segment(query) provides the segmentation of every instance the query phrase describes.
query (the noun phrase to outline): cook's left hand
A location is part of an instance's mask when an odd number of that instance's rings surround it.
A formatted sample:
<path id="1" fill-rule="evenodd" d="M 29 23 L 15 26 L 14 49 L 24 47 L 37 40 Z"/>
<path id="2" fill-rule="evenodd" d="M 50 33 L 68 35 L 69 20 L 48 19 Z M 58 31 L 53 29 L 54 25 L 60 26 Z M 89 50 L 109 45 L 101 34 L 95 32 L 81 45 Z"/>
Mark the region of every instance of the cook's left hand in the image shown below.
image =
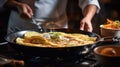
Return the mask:
<path id="1" fill-rule="evenodd" d="M 88 32 L 92 32 L 93 30 L 92 24 L 90 19 L 87 18 L 83 18 L 80 22 L 80 30 L 83 30 Z"/>

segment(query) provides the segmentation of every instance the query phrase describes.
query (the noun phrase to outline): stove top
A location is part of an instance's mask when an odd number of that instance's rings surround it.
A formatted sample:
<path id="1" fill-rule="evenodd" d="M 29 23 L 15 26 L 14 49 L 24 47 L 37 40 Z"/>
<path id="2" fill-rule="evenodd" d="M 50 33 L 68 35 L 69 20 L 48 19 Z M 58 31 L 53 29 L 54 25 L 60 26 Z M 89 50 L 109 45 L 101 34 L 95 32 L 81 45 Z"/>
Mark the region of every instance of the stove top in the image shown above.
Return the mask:
<path id="1" fill-rule="evenodd" d="M 30 58 L 26 60 L 25 58 L 24 62 L 24 66 L 22 67 L 104 67 L 98 63 L 95 58 L 93 53 L 90 53 L 90 54 L 81 59 L 75 59 L 73 63 L 73 61 L 61 62 L 57 61 L 54 59 L 50 60 L 52 59 L 49 60 L 48 58 L 34 57 L 30 57 Z M 7 44 L 8 45 L 4 45 L 0 46 L 0 57 L 1 55 L 11 59 L 11 58 L 17 60 L 23 60 L 24 55 L 23 57 L 22 53 L 19 53 L 17 52 Z M 120 44 L 118 43 L 103 43 L 106 44 Z M 1 63 L 1 59 L 0 61 Z M 12 66 L 14 67 L 14 65 Z"/>

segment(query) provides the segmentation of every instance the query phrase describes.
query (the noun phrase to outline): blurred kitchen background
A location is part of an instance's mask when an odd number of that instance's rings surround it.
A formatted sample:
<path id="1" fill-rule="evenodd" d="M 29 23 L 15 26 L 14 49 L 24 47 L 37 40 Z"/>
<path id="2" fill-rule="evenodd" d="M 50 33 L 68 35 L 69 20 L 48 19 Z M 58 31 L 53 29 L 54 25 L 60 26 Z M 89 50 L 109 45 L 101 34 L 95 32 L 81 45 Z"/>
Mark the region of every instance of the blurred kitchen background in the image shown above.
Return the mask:
<path id="1" fill-rule="evenodd" d="M 101 8 L 100 12 L 96 15 L 95 16 L 92 21 L 94 30 L 92 31 L 100 35 L 100 27 L 99 29 L 100 24 L 102 24 L 106 23 L 106 18 L 108 18 L 114 20 L 120 20 L 120 6 L 119 8 L 120 4 L 120 0 L 99 0 L 99 1 Z M 79 22 L 82 17 L 81 10 L 78 6 L 78 0 L 68 0 L 67 10 L 66 8 L 66 10 L 68 15 L 69 21 L 69 27 L 72 29 L 79 29 Z M 3 42 L 4 40 L 5 35 L 6 37 L 7 27 L 9 16 L 10 10 L 3 7 L 0 7 L 0 42 Z"/>

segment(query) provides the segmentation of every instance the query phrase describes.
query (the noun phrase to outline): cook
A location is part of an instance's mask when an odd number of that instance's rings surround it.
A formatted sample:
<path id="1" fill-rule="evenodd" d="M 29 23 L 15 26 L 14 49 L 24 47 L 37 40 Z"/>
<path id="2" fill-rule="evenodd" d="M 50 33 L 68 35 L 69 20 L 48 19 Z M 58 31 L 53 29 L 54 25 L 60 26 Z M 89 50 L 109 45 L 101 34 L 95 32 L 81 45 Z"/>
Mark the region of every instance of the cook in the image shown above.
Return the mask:
<path id="1" fill-rule="evenodd" d="M 9 0 L 6 2 L 6 6 L 12 9 L 9 20 L 8 27 L 8 33 L 17 32 L 15 31 L 22 30 L 30 30 L 37 29 L 36 22 L 34 22 L 30 19 L 34 17 L 34 20 L 39 21 L 44 20 L 42 21 L 46 21 L 48 19 L 55 19 L 55 22 L 54 22 L 57 26 L 59 28 L 68 28 L 67 21 L 67 17 L 65 9 L 66 9 L 67 0 Z M 80 22 L 80 30 L 85 30 L 91 32 L 92 32 L 93 28 L 92 27 L 91 21 L 94 15 L 98 12 L 99 12 L 100 7 L 98 1 L 99 0 L 79 0 L 79 5 L 82 10 L 84 16 L 82 20 Z"/>

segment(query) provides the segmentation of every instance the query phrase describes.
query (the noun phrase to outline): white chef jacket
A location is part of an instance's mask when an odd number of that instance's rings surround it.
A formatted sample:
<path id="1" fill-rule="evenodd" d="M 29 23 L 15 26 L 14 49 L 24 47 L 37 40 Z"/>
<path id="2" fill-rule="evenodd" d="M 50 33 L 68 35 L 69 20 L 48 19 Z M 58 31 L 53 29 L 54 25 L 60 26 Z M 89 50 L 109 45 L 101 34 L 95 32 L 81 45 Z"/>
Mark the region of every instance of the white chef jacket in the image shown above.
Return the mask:
<path id="1" fill-rule="evenodd" d="M 67 18 L 65 9 L 66 9 L 67 0 L 18 0 L 21 2 L 27 3 L 33 10 L 34 14 L 33 16 L 35 20 L 39 20 L 42 21 L 40 20 L 46 21 L 48 19 L 53 19 L 55 20 L 51 20 L 59 27 L 57 28 L 67 28 Z M 34 22 L 30 20 L 26 20 L 20 17 L 19 13 L 15 11 L 11 11 L 11 12 L 8 25 L 8 33 L 14 32 L 22 30 L 33 30 L 38 29 L 38 28 Z M 97 12 L 99 12 L 100 7 L 98 1 L 99 0 L 79 0 L 79 3 L 78 3 L 81 9 L 84 10 L 84 9 L 87 5 L 92 4 L 96 5 L 98 8 Z M 44 22 L 40 22 L 43 24 L 44 24 Z"/>

